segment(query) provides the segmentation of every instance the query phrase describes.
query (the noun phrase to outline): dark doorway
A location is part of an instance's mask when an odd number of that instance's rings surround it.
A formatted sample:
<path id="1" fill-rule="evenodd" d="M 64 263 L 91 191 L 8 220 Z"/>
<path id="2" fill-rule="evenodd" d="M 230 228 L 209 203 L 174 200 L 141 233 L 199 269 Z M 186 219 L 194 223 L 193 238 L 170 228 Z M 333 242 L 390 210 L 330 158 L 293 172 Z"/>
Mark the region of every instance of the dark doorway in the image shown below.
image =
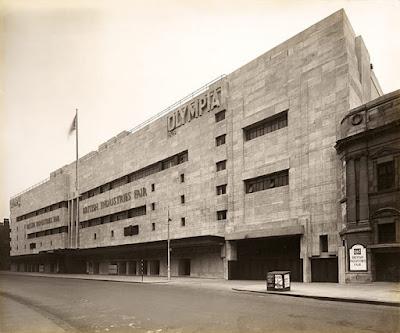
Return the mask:
<path id="1" fill-rule="evenodd" d="M 338 282 L 338 258 L 319 258 L 317 259 L 311 259 L 311 268 L 312 282 Z"/>
<path id="2" fill-rule="evenodd" d="M 136 265 L 137 265 L 136 261 L 131 261 L 130 263 L 129 261 L 128 270 L 128 274 L 131 275 L 136 275 Z"/>
<path id="3" fill-rule="evenodd" d="M 376 277 L 376 281 L 400 282 L 400 263 L 399 256 L 400 258 L 400 253 L 396 252 L 389 253 L 376 253 L 374 257 L 375 257 Z"/>
<path id="4" fill-rule="evenodd" d="M 159 275 L 160 268 L 160 264 L 159 260 L 153 260 L 149 261 L 149 263 L 150 267 L 149 268 L 150 272 L 150 275 Z"/>
<path id="5" fill-rule="evenodd" d="M 178 271 L 178 275 L 183 276 L 190 276 L 190 259 L 180 259 L 179 262 Z"/>
<path id="6" fill-rule="evenodd" d="M 287 270 L 291 271 L 291 281 L 302 281 L 302 259 L 300 259 L 300 236 L 289 236 L 287 237 L 276 237 L 253 239 L 248 239 L 237 241 L 237 261 L 231 261 L 228 263 L 229 279 L 265 280 L 268 272 L 276 270 Z"/>
<path id="7" fill-rule="evenodd" d="M 99 274 L 99 262 L 94 262 L 93 267 L 93 274 Z"/>
<path id="8" fill-rule="evenodd" d="M 119 262 L 118 265 L 118 275 L 126 275 L 126 262 Z"/>

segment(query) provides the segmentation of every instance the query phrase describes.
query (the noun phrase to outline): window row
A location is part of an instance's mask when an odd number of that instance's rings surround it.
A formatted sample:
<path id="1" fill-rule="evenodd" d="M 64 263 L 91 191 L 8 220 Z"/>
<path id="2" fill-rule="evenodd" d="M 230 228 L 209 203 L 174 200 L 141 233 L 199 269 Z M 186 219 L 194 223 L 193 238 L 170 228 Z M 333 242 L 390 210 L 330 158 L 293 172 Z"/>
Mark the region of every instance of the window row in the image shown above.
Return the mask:
<path id="1" fill-rule="evenodd" d="M 63 233 L 67 233 L 68 231 L 68 227 L 66 226 L 61 226 L 63 227 L 59 227 L 45 230 L 37 232 L 32 232 L 34 233 L 27 234 L 27 238 L 29 239 L 41 237 L 51 235 Z"/>
<path id="2" fill-rule="evenodd" d="M 130 225 L 132 226 L 125 227 L 124 230 L 124 236 L 130 236 L 139 234 L 139 226 L 137 225 Z M 183 228 L 186 224 L 186 219 L 187 218 L 183 217 L 181 219 L 181 225 Z M 156 223 L 153 222 L 151 225 L 152 229 L 152 231 L 155 231 L 156 229 Z M 95 241 L 97 238 L 97 233 L 94 233 L 93 238 Z M 114 230 L 111 230 L 111 236 L 113 239 L 114 235 Z"/>
<path id="3" fill-rule="evenodd" d="M 113 222 L 127 219 L 135 217 L 140 216 L 146 215 L 146 206 L 144 205 L 139 207 L 138 207 L 127 210 L 96 218 L 84 221 L 81 222 L 81 228 L 85 228 L 94 226 Z"/>
<path id="4" fill-rule="evenodd" d="M 66 208 L 69 206 L 68 205 L 67 201 L 63 201 L 58 203 L 57 203 L 47 206 L 35 211 L 19 216 L 16 219 L 17 222 L 36 216 L 61 208 Z"/>
<path id="5" fill-rule="evenodd" d="M 175 155 L 146 167 L 119 178 L 90 190 L 82 193 L 80 197 L 80 201 L 81 201 L 107 191 L 137 180 L 167 169 L 185 162 L 188 161 L 188 150 L 183 152 Z M 152 184 L 152 191 L 154 191 L 154 187 Z"/>
<path id="6" fill-rule="evenodd" d="M 288 126 L 287 110 L 268 118 L 244 128 L 245 140 L 248 141 L 258 137 L 277 130 Z"/>
<path id="7" fill-rule="evenodd" d="M 251 193 L 259 191 L 265 190 L 276 187 L 285 186 L 289 184 L 289 177 L 288 170 L 284 170 L 275 173 L 255 178 L 251 179 L 245 181 L 246 193 Z"/>

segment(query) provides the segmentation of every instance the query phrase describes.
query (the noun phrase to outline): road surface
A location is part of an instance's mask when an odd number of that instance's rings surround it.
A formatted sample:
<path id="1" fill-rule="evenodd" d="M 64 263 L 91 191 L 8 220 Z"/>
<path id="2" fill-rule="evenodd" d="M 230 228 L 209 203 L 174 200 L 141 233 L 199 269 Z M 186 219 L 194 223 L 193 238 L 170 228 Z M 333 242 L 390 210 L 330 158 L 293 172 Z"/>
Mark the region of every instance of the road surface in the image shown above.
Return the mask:
<path id="1" fill-rule="evenodd" d="M 30 324 L 30 332 L 51 331 L 51 322 L 64 332 L 144 332 L 148 333 L 179 332 L 327 332 L 369 332 L 400 333 L 400 308 L 385 306 L 324 301 L 267 294 L 263 295 L 230 291 L 169 284 L 146 284 L 68 279 L 25 276 L 1 275 L 0 280 L 0 332 L 26 332 L 22 329 Z M 44 317 L 48 324 L 36 321 L 33 312 Z M 16 324 L 16 318 L 20 318 L 21 322 Z"/>

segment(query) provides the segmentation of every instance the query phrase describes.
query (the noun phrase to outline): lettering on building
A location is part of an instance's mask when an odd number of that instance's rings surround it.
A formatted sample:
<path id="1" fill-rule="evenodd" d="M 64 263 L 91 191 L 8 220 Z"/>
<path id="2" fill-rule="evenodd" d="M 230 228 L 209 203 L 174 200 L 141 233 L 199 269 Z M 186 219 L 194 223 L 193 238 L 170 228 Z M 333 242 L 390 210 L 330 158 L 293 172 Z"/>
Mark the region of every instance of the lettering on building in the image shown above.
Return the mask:
<path id="1" fill-rule="evenodd" d="M 59 216 L 54 216 L 52 217 L 40 220 L 36 222 L 32 222 L 26 225 L 26 229 L 30 229 L 36 227 L 42 226 L 43 225 L 52 223 L 57 222 L 61 221 L 60 220 Z"/>
<path id="2" fill-rule="evenodd" d="M 118 205 L 125 202 L 132 200 L 132 196 L 136 199 L 147 196 L 147 192 L 145 187 L 141 188 L 133 191 L 133 194 L 131 191 L 111 198 L 100 202 L 83 207 L 83 214 L 91 213 L 111 206 Z"/>
<path id="3" fill-rule="evenodd" d="M 208 112 L 212 111 L 212 110 L 221 106 L 221 87 L 219 87 L 200 95 L 183 106 L 177 109 L 167 116 L 167 128 L 168 132 L 172 132 L 177 128 L 186 124 Z"/>

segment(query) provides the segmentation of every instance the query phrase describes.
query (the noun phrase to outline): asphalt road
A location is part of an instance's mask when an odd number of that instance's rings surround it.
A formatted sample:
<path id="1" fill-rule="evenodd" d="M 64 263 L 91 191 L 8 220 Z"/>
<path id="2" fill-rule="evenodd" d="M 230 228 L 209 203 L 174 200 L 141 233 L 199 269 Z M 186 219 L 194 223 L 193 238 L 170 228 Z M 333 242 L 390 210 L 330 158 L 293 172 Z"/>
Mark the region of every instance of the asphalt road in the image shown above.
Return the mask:
<path id="1" fill-rule="evenodd" d="M 77 280 L 57 278 L 10 276 L 0 276 L 0 307 L 7 308 L 10 303 L 14 304 L 12 312 L 31 326 L 31 332 L 40 332 L 41 328 L 34 322 L 30 323 L 25 309 L 39 313 L 65 331 L 70 332 L 197 332 L 367 332 L 400 332 L 400 309 L 394 307 L 324 301 L 300 298 L 284 297 L 277 295 L 262 295 L 176 285 L 160 284 L 142 284 L 100 281 Z M 0 322 L 4 324 L 8 317 L 1 316 L 4 311 L 0 311 Z M 17 301 L 21 306 L 14 306 Z"/>

